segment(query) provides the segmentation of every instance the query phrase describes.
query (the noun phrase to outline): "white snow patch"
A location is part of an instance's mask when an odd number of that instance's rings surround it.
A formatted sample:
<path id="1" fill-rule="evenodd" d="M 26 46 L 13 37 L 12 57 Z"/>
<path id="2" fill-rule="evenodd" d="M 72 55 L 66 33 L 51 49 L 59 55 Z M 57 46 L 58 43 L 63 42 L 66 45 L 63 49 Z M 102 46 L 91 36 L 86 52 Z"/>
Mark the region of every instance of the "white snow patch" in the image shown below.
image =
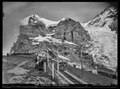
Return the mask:
<path id="1" fill-rule="evenodd" d="M 51 35 L 55 34 L 54 33 L 50 34 L 46 34 L 48 35 L 46 37 L 42 37 L 40 34 L 38 37 L 33 37 L 35 38 L 31 37 L 28 39 L 33 39 L 33 41 L 38 41 L 38 42 L 34 42 L 31 44 L 35 45 L 40 43 L 39 42 L 44 41 L 52 42 L 61 43 L 62 43 L 61 39 L 52 38 Z M 73 43 L 74 42 L 65 41 L 65 43 L 70 44 L 77 45 Z"/>
<path id="2" fill-rule="evenodd" d="M 21 24 L 24 25 L 28 25 L 29 18 L 33 16 L 34 15 L 31 15 L 21 20 L 20 21 Z"/>
<path id="3" fill-rule="evenodd" d="M 33 37 L 35 38 L 31 37 L 28 39 L 33 39 L 33 42 L 35 40 L 39 42 L 44 41 L 49 41 L 49 40 L 45 38 L 47 37 L 42 37 L 40 34 L 38 37 Z"/>
<path id="4" fill-rule="evenodd" d="M 35 15 L 35 16 L 39 21 L 43 22 L 46 26 L 47 29 L 49 26 L 57 26 L 59 22 L 66 20 L 68 18 L 62 18 L 62 19 L 58 21 L 54 21 L 46 19 L 35 14 L 32 14 L 34 15 L 31 15 L 21 20 L 20 21 L 21 24 L 23 25 L 27 25 L 30 17 L 33 17 Z"/>
<path id="5" fill-rule="evenodd" d="M 69 44 L 78 45 L 74 43 L 72 43 L 74 42 L 65 41 L 65 43 Z"/>
<path id="6" fill-rule="evenodd" d="M 43 18 L 42 18 L 37 15 L 34 16 L 37 17 L 39 21 L 43 22 L 47 27 L 51 25 L 55 25 L 59 23 L 59 21 L 53 21 Z"/>
<path id="7" fill-rule="evenodd" d="M 46 34 L 48 37 L 55 34 L 56 33 L 52 33 L 50 34 Z"/>
<path id="8" fill-rule="evenodd" d="M 33 45 L 39 44 L 39 42 L 34 43 L 36 42 L 32 42 L 32 46 Z"/>
<path id="9" fill-rule="evenodd" d="M 85 27 L 83 28 L 89 32 L 89 33 L 93 32 L 97 32 L 95 33 L 99 34 L 99 32 L 107 32 L 112 34 L 116 34 L 115 31 L 111 31 L 111 29 L 110 28 L 106 26 L 107 27 Z"/>
<path id="10" fill-rule="evenodd" d="M 46 26 L 47 27 L 51 25 L 52 26 L 56 25 L 60 22 L 58 21 L 53 21 L 43 18 L 42 18 L 35 14 L 35 17 L 40 21 L 44 23 Z M 20 21 L 22 25 L 27 25 L 30 17 L 33 17 L 34 15 L 31 15 L 21 20 Z"/>
<path id="11" fill-rule="evenodd" d="M 68 58 L 58 54 L 58 58 L 59 57 L 66 60 L 71 60 Z"/>
<path id="12" fill-rule="evenodd" d="M 49 38 L 52 42 L 61 43 L 62 43 L 61 39 L 56 39 L 51 37 L 47 37 L 48 40 Z"/>

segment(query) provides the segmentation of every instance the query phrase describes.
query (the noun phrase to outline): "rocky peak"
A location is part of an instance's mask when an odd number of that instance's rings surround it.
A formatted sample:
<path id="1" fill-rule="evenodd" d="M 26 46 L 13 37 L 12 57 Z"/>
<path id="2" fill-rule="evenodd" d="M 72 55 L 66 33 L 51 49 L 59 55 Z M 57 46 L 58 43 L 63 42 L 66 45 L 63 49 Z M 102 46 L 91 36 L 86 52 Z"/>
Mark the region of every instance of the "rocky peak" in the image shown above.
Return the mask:
<path id="1" fill-rule="evenodd" d="M 116 52 L 117 48 L 117 33 L 116 35 L 118 28 L 118 15 L 117 8 L 109 6 L 109 7 L 106 8 L 101 12 L 94 18 L 87 22 L 87 23 L 81 25 L 85 28 L 84 29 L 88 31 L 90 36 L 93 41 L 93 42 L 98 41 L 100 45 L 98 47 L 98 45 L 94 43 L 93 44 L 99 48 L 95 48 L 94 46 L 89 47 L 87 50 L 89 50 L 89 54 L 93 55 L 94 59 L 94 62 L 98 63 L 99 65 L 100 63 L 110 69 L 115 70 L 115 69 L 117 66 L 117 50 Z M 102 56 L 104 55 L 100 54 L 101 50 L 105 50 L 101 52 L 103 53 L 103 54 L 109 58 L 107 58 Z M 105 59 L 103 60 L 101 62 L 101 59 Z M 110 58 L 109 59 L 109 60 L 106 59 Z M 96 50 L 98 51 L 95 51 Z"/>
<path id="2" fill-rule="evenodd" d="M 65 18 L 65 19 L 60 21 L 57 26 L 62 25 L 72 25 L 72 26 L 76 24 L 76 21 L 70 18 Z"/>
<path id="3" fill-rule="evenodd" d="M 27 47 L 27 52 L 29 52 L 29 48 L 31 50 L 38 49 L 35 45 L 40 44 L 39 42 L 30 42 L 32 41 L 28 39 L 31 37 L 33 37 L 34 38 L 39 36 L 40 34 L 41 39 L 46 39 L 48 33 L 49 34 L 54 34 L 50 36 L 54 39 L 61 39 L 63 41 L 68 41 L 78 44 L 83 43 L 83 41 L 90 39 L 90 37 L 88 33 L 87 35 L 87 31 L 84 30 L 84 29 L 79 22 L 77 22 L 74 20 L 70 18 L 65 18 L 59 21 L 56 26 L 52 26 L 46 27 L 47 24 L 48 26 L 48 22 L 49 22 L 51 21 L 44 19 L 46 18 L 41 18 L 36 15 L 31 15 L 33 16 L 29 16 L 28 23 L 27 25 L 20 25 L 20 35 L 18 37 L 16 44 L 17 45 L 15 49 L 19 49 L 21 48 L 25 50 L 24 46 L 25 47 Z M 34 43 L 34 45 L 33 47 L 32 43 Z M 23 52 L 21 51 L 20 51 L 18 52 Z M 46 20 L 47 21 L 48 21 L 47 23 Z"/>
<path id="4" fill-rule="evenodd" d="M 42 20 L 39 20 L 38 16 L 34 15 L 31 17 L 29 17 L 28 24 L 29 25 L 35 27 L 36 29 L 40 27 L 45 29 L 46 28 L 45 25 Z"/>
<path id="5" fill-rule="evenodd" d="M 97 27 L 110 27 L 113 23 L 117 23 L 117 19 L 118 17 L 117 12 L 117 8 L 109 6 L 106 8 L 100 13 L 92 19 L 86 23 L 84 24 L 86 24 L 85 27 L 94 27 L 92 26 Z"/>
<path id="6" fill-rule="evenodd" d="M 52 37 L 59 39 L 70 41 L 74 43 L 79 44 L 86 40 L 89 40 L 90 38 L 91 37 L 87 34 L 87 30 L 86 32 L 83 27 L 82 27 L 80 23 L 70 18 L 66 18 L 66 19 L 60 21 L 57 26 L 54 27 L 55 33 Z"/>

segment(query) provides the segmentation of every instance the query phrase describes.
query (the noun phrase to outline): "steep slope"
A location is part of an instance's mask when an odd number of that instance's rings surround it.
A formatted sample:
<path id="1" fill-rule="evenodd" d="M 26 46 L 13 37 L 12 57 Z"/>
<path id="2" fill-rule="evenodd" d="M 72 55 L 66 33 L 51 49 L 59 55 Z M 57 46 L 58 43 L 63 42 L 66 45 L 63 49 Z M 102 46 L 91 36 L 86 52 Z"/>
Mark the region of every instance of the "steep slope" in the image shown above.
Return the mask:
<path id="1" fill-rule="evenodd" d="M 82 25 L 86 28 L 96 27 L 100 28 L 100 27 L 104 28 L 104 31 L 111 32 L 112 31 L 116 31 L 117 34 L 117 29 L 118 17 L 118 13 L 116 8 L 114 7 L 109 6 L 109 8 L 108 6 L 105 10 L 104 8 L 104 11 L 103 11 L 99 14 L 89 21 L 83 24 L 85 25 Z M 92 28 L 91 30 L 93 30 Z"/>
<path id="2" fill-rule="evenodd" d="M 77 44 L 81 44 L 83 42 L 87 40 L 90 40 L 90 38 L 87 32 L 87 31 L 84 30 L 80 23 L 73 20 L 69 18 L 66 19 L 66 20 L 59 22 L 59 23 L 55 28 L 54 26 L 55 33 L 52 37 L 59 39 L 61 39 L 69 41 Z"/>
<path id="3" fill-rule="evenodd" d="M 93 43 L 90 43 L 96 45 L 96 47 L 98 47 L 98 48 L 95 48 L 94 46 L 90 47 L 87 51 L 89 52 L 89 53 L 93 55 L 94 59 L 95 62 L 99 64 L 103 65 L 110 69 L 115 70 L 117 66 L 117 33 L 118 27 L 117 27 L 118 22 L 118 18 L 117 9 L 113 7 L 110 6 L 108 7 L 94 18 L 87 22 L 81 25 L 85 28 L 84 29 L 88 31 L 90 35 L 92 40 L 93 40 Z M 100 45 L 98 46 L 97 46 L 98 43 Z M 107 57 L 103 57 L 103 55 L 105 56 Z M 100 50 L 101 48 L 102 52 Z M 90 51 L 88 51 L 88 50 L 92 50 Z"/>

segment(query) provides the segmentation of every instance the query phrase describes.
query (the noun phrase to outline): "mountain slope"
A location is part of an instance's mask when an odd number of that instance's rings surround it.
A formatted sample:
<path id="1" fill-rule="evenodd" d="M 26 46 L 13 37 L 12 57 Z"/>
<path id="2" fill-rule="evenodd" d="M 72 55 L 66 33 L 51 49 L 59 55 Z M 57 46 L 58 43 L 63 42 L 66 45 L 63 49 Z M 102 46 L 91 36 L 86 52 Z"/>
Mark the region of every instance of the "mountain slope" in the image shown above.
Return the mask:
<path id="1" fill-rule="evenodd" d="M 88 31 L 91 37 L 91 38 L 94 42 L 95 43 L 97 42 L 100 43 L 98 44 L 103 46 L 99 46 L 98 47 L 95 52 L 95 48 L 93 47 L 89 49 L 92 49 L 91 54 L 93 55 L 94 59 L 95 62 L 99 64 L 102 64 L 108 68 L 115 70 L 117 66 L 117 32 L 118 28 L 117 26 L 118 22 L 118 18 L 117 9 L 113 7 L 109 7 L 111 6 L 108 7 L 94 18 L 87 22 L 83 24 L 84 29 Z M 107 59 L 101 56 L 106 55 L 104 56 L 108 57 Z M 103 51 L 101 52 L 99 51 L 100 47 Z M 107 60 L 104 60 L 105 59 Z"/>
<path id="2" fill-rule="evenodd" d="M 117 29 L 118 17 L 117 9 L 114 7 L 108 6 L 110 7 L 108 7 L 103 11 L 99 14 L 89 21 L 85 23 L 84 24 L 85 29 L 86 28 L 90 27 L 88 28 L 92 27 L 96 27 L 100 28 L 101 27 L 106 29 L 103 29 L 110 32 L 111 31 L 116 31 L 117 33 Z"/>
<path id="3" fill-rule="evenodd" d="M 77 66 L 81 64 L 81 60 L 84 60 L 85 64 L 90 66 L 87 67 L 93 66 L 91 65 L 93 64 L 97 64 L 105 66 L 107 68 L 115 71 L 117 66 L 117 33 L 116 35 L 117 29 L 117 11 L 116 9 L 112 7 L 108 7 L 94 18 L 87 22 L 82 24 L 70 18 L 64 18 L 61 20 L 56 22 L 48 20 L 44 18 L 41 18 L 37 15 L 33 15 L 29 16 L 20 22 L 22 22 L 22 25 L 20 26 L 19 35 L 17 41 L 16 41 L 11 49 L 11 53 L 38 53 L 42 51 L 43 50 L 49 50 L 50 52 L 51 57 L 58 58 L 55 60 L 60 59 L 69 59 L 69 61 L 75 62 Z M 84 59 L 81 59 L 81 54 L 83 55 Z M 84 57 L 85 52 L 87 54 L 87 58 L 86 56 Z"/>
<path id="4" fill-rule="evenodd" d="M 40 18 L 36 15 L 32 15 L 30 16 L 29 16 L 23 20 L 25 24 L 20 25 L 20 28 L 19 33 L 20 33 L 16 42 L 11 49 L 11 53 L 34 53 L 39 51 L 43 48 L 45 48 L 47 51 L 47 48 L 49 48 L 48 44 L 52 46 L 53 45 L 57 45 L 59 44 L 64 46 L 65 45 L 73 46 L 78 45 L 82 43 L 87 40 L 90 40 L 90 36 L 89 36 L 88 32 L 83 29 L 80 23 L 73 20 L 69 18 L 64 18 L 61 20 L 57 22 L 60 22 L 56 25 L 58 26 L 54 26 L 50 24 L 49 23 L 49 27 L 45 22 L 45 21 L 49 21 L 41 18 Z"/>

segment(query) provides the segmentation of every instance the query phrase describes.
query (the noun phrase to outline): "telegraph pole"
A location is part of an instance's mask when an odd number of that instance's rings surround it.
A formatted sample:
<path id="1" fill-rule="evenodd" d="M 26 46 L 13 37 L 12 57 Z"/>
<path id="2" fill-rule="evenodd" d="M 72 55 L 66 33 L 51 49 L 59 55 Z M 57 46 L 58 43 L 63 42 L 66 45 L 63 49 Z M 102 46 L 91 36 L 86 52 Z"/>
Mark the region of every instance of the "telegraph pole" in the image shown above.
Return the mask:
<path id="1" fill-rule="evenodd" d="M 50 67 L 49 63 L 49 59 L 48 50 L 47 51 L 47 63 L 48 67 Z"/>
<path id="2" fill-rule="evenodd" d="M 86 44 L 87 43 L 91 42 L 89 41 L 85 41 L 82 46 L 81 49 L 81 63 L 82 75 L 82 79 L 83 77 L 83 55 L 82 54 L 83 48 Z"/>
<path id="3" fill-rule="evenodd" d="M 52 63 L 52 78 L 54 78 L 54 63 Z"/>
<path id="4" fill-rule="evenodd" d="M 57 74 L 59 78 L 59 61 L 57 61 Z"/>
<path id="5" fill-rule="evenodd" d="M 46 72 L 46 62 L 44 62 L 44 72 Z"/>
<path id="6" fill-rule="evenodd" d="M 59 61 L 57 61 L 57 69 L 59 72 Z"/>
<path id="7" fill-rule="evenodd" d="M 84 45 L 85 47 L 85 42 L 84 42 L 81 48 L 81 64 L 82 74 L 81 78 L 83 78 L 83 57 L 82 52 Z"/>

